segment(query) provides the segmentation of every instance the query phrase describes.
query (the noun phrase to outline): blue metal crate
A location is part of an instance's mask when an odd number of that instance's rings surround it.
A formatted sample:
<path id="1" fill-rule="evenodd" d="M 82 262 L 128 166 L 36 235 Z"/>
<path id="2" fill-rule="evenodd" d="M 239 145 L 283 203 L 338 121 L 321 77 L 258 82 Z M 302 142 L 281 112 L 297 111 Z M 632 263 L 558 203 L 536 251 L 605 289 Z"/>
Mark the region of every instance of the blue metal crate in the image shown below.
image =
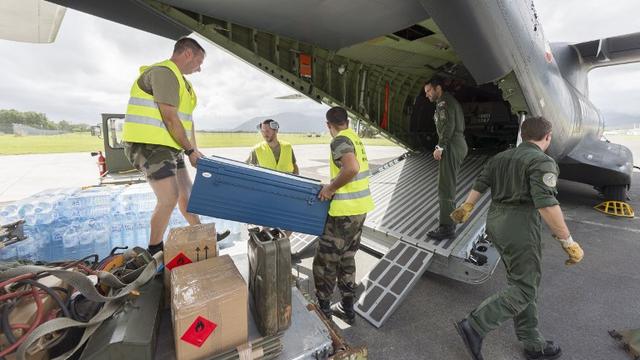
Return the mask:
<path id="1" fill-rule="evenodd" d="M 318 181 L 247 165 L 240 162 L 214 156 L 198 160 L 195 182 L 188 205 L 188 211 L 192 213 L 264 226 L 273 227 L 314 235 L 322 234 L 329 206 L 329 201 L 321 201 L 316 197 L 322 187 Z"/>

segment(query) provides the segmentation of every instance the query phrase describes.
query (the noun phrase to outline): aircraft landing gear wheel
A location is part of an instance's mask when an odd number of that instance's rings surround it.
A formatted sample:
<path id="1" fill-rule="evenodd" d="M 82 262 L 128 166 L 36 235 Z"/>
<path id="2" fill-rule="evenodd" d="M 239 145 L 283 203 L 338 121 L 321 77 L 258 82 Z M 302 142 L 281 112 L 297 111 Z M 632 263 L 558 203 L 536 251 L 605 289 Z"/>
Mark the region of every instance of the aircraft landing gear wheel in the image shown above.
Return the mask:
<path id="1" fill-rule="evenodd" d="M 605 186 L 603 189 L 603 193 L 605 200 L 619 201 L 623 201 L 623 202 L 627 200 L 627 185 L 616 185 L 614 186 Z"/>

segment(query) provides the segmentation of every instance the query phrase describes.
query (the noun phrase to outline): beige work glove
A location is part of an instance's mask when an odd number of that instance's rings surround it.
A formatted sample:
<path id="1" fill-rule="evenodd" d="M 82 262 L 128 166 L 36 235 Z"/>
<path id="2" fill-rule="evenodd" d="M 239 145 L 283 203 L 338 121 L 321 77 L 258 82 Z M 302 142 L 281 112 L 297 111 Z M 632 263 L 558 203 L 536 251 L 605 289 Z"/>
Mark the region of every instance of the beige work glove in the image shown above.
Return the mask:
<path id="1" fill-rule="evenodd" d="M 558 240 L 569 257 L 570 258 L 564 262 L 567 266 L 576 264 L 582 260 L 584 255 L 584 251 L 583 250 L 578 243 L 573 240 L 571 236 L 566 239 L 560 239 L 554 236 L 554 238 Z"/>
<path id="2" fill-rule="evenodd" d="M 467 221 L 470 216 L 471 213 L 474 208 L 474 204 L 464 202 L 460 207 L 459 207 L 453 211 L 450 215 L 450 217 L 454 222 L 459 223 L 463 223 Z"/>

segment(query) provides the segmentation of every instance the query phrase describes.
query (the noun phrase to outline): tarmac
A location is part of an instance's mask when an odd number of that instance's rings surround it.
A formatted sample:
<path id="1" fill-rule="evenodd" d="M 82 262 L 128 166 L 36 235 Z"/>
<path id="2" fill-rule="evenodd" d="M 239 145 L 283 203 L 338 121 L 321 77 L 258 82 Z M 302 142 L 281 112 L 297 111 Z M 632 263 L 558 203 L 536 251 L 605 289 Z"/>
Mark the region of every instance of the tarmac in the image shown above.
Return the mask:
<path id="1" fill-rule="evenodd" d="M 562 359 L 629 360 L 629 356 L 608 334 L 608 330 L 621 330 L 640 327 L 640 218 L 617 218 L 601 214 L 592 208 L 602 200 L 590 186 L 561 180 L 558 185 L 559 199 L 574 239 L 581 244 L 585 252 L 585 258 L 580 264 L 570 267 L 564 265 L 566 255 L 546 230 L 543 242 L 543 273 L 538 304 L 541 332 L 547 339 L 556 341 L 563 349 Z M 400 306 L 383 326 L 377 329 L 359 317 L 355 326 L 349 327 L 337 320 L 351 346 L 368 345 L 370 359 L 422 359 L 463 360 L 469 358 L 452 324 L 463 317 L 483 300 L 506 286 L 504 267 L 500 263 L 493 276 L 481 285 L 469 285 L 427 272 Z M 88 154 L 52 154 L 44 155 L 0 156 L 0 203 L 19 199 L 48 188 L 90 185 L 97 182 L 97 164 Z M 483 347 L 484 359 L 502 360 L 525 359 L 510 321 L 486 337 Z M 327 180 L 328 145 L 305 145 L 294 147 L 302 175 Z M 396 147 L 366 147 L 373 169 L 402 154 L 404 149 Z M 244 161 L 249 148 L 215 148 L 202 151 L 207 155 L 218 155 Z M 361 250 L 357 255 L 358 277 L 363 277 L 378 260 Z M 633 177 L 629 203 L 640 212 L 640 172 L 635 171 Z M 312 249 L 297 267 L 303 276 L 309 276 Z M 640 145 L 634 141 L 627 144 L 633 151 L 636 159 L 640 159 Z M 303 289 L 313 289 L 312 284 L 303 282 Z"/>
<path id="2" fill-rule="evenodd" d="M 562 180 L 558 183 L 559 200 L 574 240 L 580 243 L 585 253 L 584 261 L 570 268 L 563 264 L 567 256 L 544 225 L 543 256 L 543 272 L 538 303 L 539 328 L 547 340 L 552 340 L 561 346 L 563 353 L 562 359 L 589 360 L 629 360 L 630 356 L 609 336 L 608 330 L 640 329 L 640 217 L 640 172 L 636 169 L 633 174 L 629 202 L 636 210 L 636 218 L 626 218 L 607 216 L 592 209 L 603 200 L 594 189 L 588 185 Z M 455 281 L 429 272 L 425 273 L 399 307 L 381 328 L 376 328 L 359 316 L 355 326 L 350 327 L 335 317 L 334 321 L 342 328 L 344 336 L 352 346 L 368 345 L 369 359 L 413 359 L 462 360 L 470 359 L 452 323 L 463 318 L 486 298 L 506 287 L 504 266 L 500 263 L 492 277 L 481 285 L 471 285 Z M 486 337 L 483 346 L 483 357 L 488 360 L 504 360 L 525 359 L 522 348 L 515 335 L 513 324 L 509 321 Z M 377 258 L 360 250 L 356 257 L 358 281 L 377 263 Z M 307 250 L 300 264 L 300 271 L 311 278 L 311 263 L 314 250 Z M 633 150 L 637 164 L 640 159 L 640 142 L 635 141 L 626 143 L 619 141 Z M 313 286 L 310 281 L 302 285 L 313 294 Z M 337 290 L 333 301 L 339 301 Z"/>
<path id="3" fill-rule="evenodd" d="M 562 359 L 588 360 L 626 360 L 630 358 L 608 334 L 608 330 L 622 330 L 640 327 L 640 219 L 614 218 L 597 212 L 591 208 L 602 200 L 590 186 L 561 180 L 558 187 L 560 201 L 573 237 L 585 250 L 584 260 L 576 266 L 568 267 L 564 265 L 566 254 L 546 229 L 543 242 L 543 273 L 538 304 L 540 327 L 543 336 L 559 344 L 563 351 Z M 418 282 L 412 291 L 384 325 L 378 329 L 359 317 L 355 326 L 349 327 L 339 321 L 346 339 L 354 346 L 366 344 L 369 350 L 369 359 L 435 359 L 450 360 L 469 359 L 460 339 L 452 323 L 463 318 L 486 298 L 506 287 L 504 266 L 500 263 L 493 276 L 481 285 L 469 285 L 427 272 Z M 524 359 L 521 346 L 516 338 L 512 322 L 508 322 L 487 336 L 483 345 L 484 358 L 495 360 Z M 357 255 L 358 279 L 362 278 L 378 259 L 361 251 Z M 640 209 L 640 172 L 635 172 L 630 202 L 636 209 Z M 310 258 L 302 261 L 310 265 Z"/>

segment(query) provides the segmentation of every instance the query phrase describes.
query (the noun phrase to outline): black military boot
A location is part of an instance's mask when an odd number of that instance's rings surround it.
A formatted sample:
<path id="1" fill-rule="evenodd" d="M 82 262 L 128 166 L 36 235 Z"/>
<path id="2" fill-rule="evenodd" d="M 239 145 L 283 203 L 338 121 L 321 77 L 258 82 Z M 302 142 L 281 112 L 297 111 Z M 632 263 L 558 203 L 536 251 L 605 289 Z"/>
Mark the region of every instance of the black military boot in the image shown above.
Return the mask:
<path id="1" fill-rule="evenodd" d="M 464 319 L 454 324 L 455 327 L 463 341 L 468 352 L 473 360 L 484 360 L 484 359 L 481 353 L 481 350 L 483 338 L 472 328 L 467 319 Z"/>
<path id="2" fill-rule="evenodd" d="M 335 315 L 350 325 L 354 325 L 356 318 L 356 314 L 354 310 L 354 297 L 348 296 L 350 297 L 343 297 L 342 301 L 331 308 L 335 314 Z"/>
<path id="3" fill-rule="evenodd" d="M 318 299 L 318 304 L 321 311 L 327 320 L 331 321 L 332 319 L 332 313 L 331 304 L 329 300 L 322 300 Z"/>
<path id="4" fill-rule="evenodd" d="M 562 354 L 561 348 L 557 345 L 551 341 L 547 341 L 544 349 L 540 351 L 535 351 L 525 350 L 525 355 L 528 360 L 550 360 L 559 358 Z"/>
<path id="5" fill-rule="evenodd" d="M 440 240 L 446 239 L 449 238 L 455 238 L 455 225 L 442 225 L 442 224 L 435 230 L 429 231 L 427 234 L 428 237 L 433 239 Z"/>

